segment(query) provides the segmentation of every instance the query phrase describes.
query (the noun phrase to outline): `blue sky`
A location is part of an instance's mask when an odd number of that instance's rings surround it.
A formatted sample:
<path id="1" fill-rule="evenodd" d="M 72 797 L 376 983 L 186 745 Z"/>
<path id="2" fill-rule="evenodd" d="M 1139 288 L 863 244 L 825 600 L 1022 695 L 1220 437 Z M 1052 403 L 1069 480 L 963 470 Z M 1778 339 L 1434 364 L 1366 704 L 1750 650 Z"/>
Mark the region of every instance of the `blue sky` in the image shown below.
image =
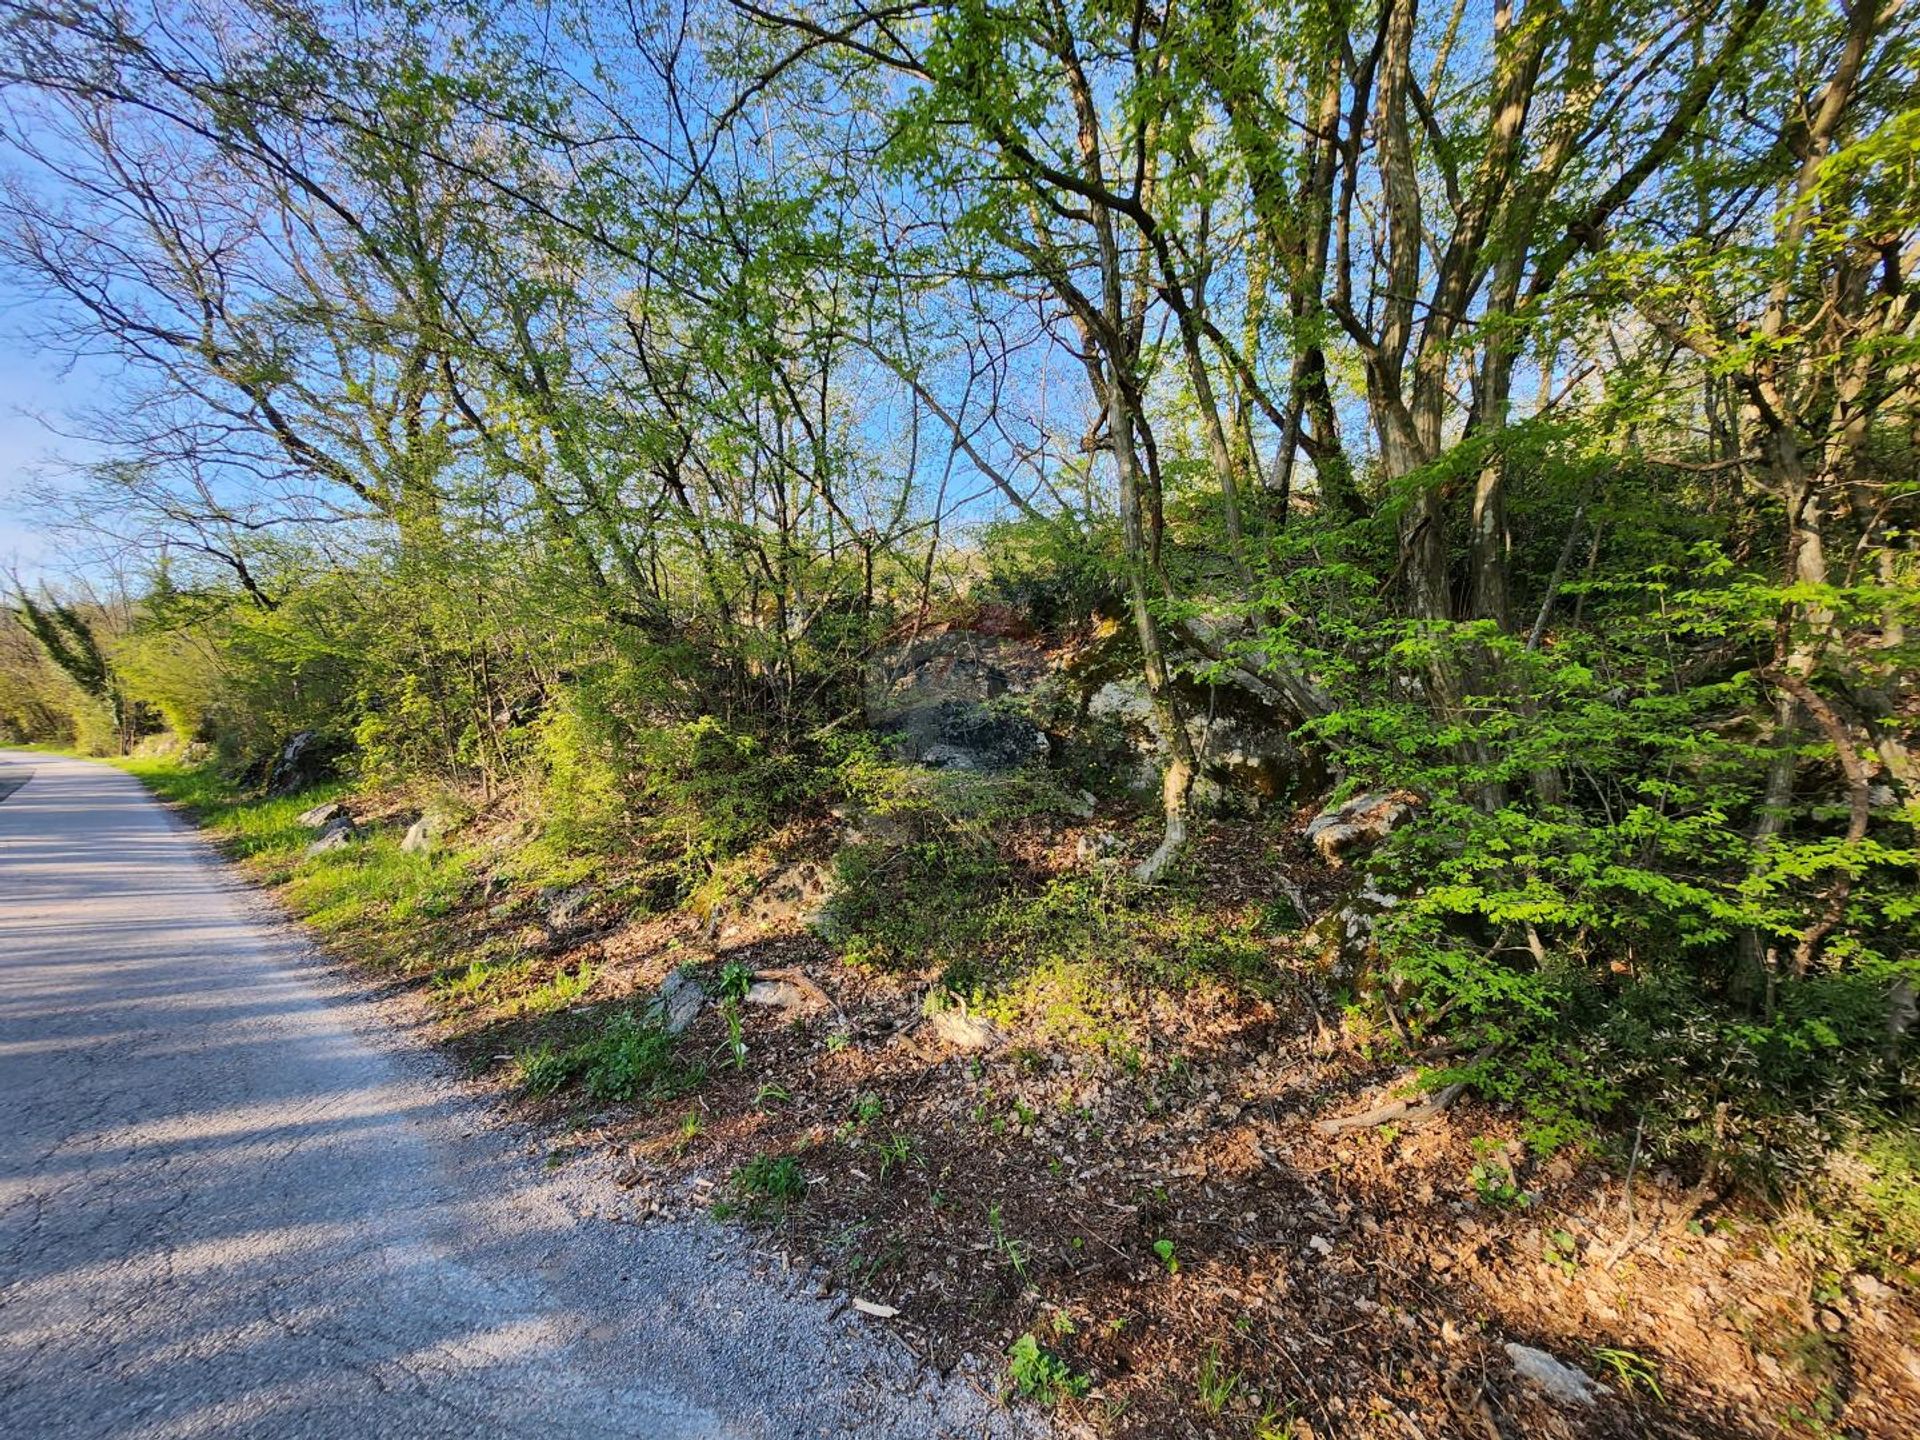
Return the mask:
<path id="1" fill-rule="evenodd" d="M 82 370 L 63 374 L 63 360 L 36 350 L 20 337 L 24 317 L 4 275 L 0 275 L 0 571 L 17 566 L 24 578 L 62 569 L 59 556 L 35 530 L 22 493 L 31 474 L 78 455 L 80 443 L 56 432 L 63 425 L 63 410 L 92 383 Z"/>
<path id="2" fill-rule="evenodd" d="M 51 561 L 41 537 L 35 534 L 21 494 L 29 473 L 54 458 L 65 447 L 43 419 L 57 419 L 64 387 L 54 366 L 31 354 L 12 334 L 0 334 L 0 569 L 18 563 L 24 575 Z"/>

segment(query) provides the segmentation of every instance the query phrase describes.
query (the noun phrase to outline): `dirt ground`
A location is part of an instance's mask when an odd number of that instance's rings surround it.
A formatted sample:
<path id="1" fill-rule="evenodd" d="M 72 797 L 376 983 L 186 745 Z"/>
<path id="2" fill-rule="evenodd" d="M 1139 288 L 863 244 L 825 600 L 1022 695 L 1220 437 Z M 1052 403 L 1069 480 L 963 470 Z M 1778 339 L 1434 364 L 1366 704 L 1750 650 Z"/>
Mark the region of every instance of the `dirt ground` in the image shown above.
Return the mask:
<path id="1" fill-rule="evenodd" d="M 1031 1335 L 1052 1367 L 1023 1403 L 1051 1403 L 1064 1433 L 1119 1437 L 1349 1437 L 1910 1436 L 1920 1433 L 1920 1315 L 1911 1285 L 1823 1272 L 1783 1237 L 1782 1217 L 1758 1214 L 1648 1165 L 1625 1177 L 1590 1157 L 1530 1158 L 1515 1115 L 1467 1098 L 1420 1127 L 1384 1124 L 1328 1136 L 1315 1122 L 1370 1109 L 1406 1074 L 1283 984 L 1259 995 L 1225 984 L 1104 996 L 1140 1044 L 1078 1044 L 1056 1005 L 973 1032 L 925 1013 L 932 974 L 854 968 L 796 925 L 707 926 L 684 914 L 631 920 L 601 884 L 562 930 L 540 924 L 535 903 L 488 883 L 435 928 L 435 951 L 408 967 L 422 1020 L 508 1103 L 551 1121 L 557 1164 L 586 1147 L 615 1147 L 636 1215 L 708 1209 L 744 1221 L 946 1369 L 965 1353 L 996 1360 Z M 779 1004 L 738 1006 L 740 1051 L 723 1010 L 709 1003 L 677 1043 L 705 1078 L 672 1101 L 590 1109 L 575 1091 L 532 1100 L 515 1088 L 514 1053 L 653 994 L 676 969 L 708 978 L 730 963 L 785 981 Z M 530 1014 L 498 990 L 484 1006 L 451 1002 L 445 984 L 470 948 L 513 946 L 524 994 L 558 976 L 591 974 L 575 1004 Z M 1300 854 L 1228 828 L 1203 846 L 1223 915 L 1291 868 L 1295 894 L 1317 883 Z M 792 1156 L 806 1192 L 779 1205 L 752 1203 L 729 1178 L 755 1158 Z M 1538 1359 L 1515 1347 L 1546 1353 L 1590 1382 L 1586 1396 L 1553 1393 L 1525 1372 Z M 1034 840 L 1036 861 L 1065 865 L 1084 852 L 1070 830 Z"/>

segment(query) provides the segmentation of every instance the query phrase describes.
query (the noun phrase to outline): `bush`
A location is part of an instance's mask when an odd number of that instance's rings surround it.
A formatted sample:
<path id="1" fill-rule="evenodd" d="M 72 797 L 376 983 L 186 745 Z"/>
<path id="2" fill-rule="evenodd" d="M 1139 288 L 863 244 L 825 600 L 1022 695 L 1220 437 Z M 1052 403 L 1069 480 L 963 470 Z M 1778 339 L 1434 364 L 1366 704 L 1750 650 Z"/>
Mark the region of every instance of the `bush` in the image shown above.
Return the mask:
<path id="1" fill-rule="evenodd" d="M 981 554 L 986 575 L 977 593 L 982 602 L 1007 606 L 1042 629 L 1057 630 L 1085 621 L 1096 613 L 1118 613 L 1122 600 L 1119 535 L 1111 525 L 1087 536 L 1071 519 L 1048 520 L 1021 518 L 995 522 L 984 531 Z"/>
<path id="2" fill-rule="evenodd" d="M 1761 829 L 1765 779 L 1777 753 L 1768 694 L 1751 671 L 1679 661 L 1688 640 L 1719 647 L 1749 629 L 1769 642 L 1780 596 L 1704 558 L 1693 573 L 1670 566 L 1596 596 L 1606 621 L 1539 652 L 1485 624 L 1433 625 L 1386 620 L 1355 630 L 1355 654 L 1371 649 L 1392 673 L 1475 678 L 1445 726 L 1418 690 L 1386 691 L 1350 655 L 1323 668 L 1346 702 L 1309 728 L 1359 787 L 1416 790 L 1430 801 L 1369 863 L 1375 884 L 1401 899 L 1380 918 L 1377 945 L 1415 1037 L 1444 1033 L 1478 1060 L 1443 1074 L 1523 1109 L 1540 1149 L 1591 1137 L 1603 1128 L 1638 1129 L 1660 1158 L 1772 1192 L 1811 1179 L 1827 1147 L 1920 1103 L 1913 1035 L 1888 1032 L 1889 996 L 1920 979 L 1912 848 L 1884 821 L 1856 841 L 1842 839 L 1834 753 L 1810 723 L 1797 738 L 1796 803 L 1777 834 Z M 1804 968 L 1791 958 L 1831 895 L 1843 896 L 1832 932 Z"/>

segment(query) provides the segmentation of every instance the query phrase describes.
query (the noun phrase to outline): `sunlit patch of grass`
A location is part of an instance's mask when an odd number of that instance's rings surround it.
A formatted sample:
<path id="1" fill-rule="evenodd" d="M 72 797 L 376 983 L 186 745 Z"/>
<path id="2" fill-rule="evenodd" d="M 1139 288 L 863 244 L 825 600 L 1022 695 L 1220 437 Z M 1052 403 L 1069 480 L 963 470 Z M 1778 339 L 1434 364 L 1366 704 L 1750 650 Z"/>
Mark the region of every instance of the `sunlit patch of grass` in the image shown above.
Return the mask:
<path id="1" fill-rule="evenodd" d="M 530 1014 L 545 1014 L 567 1007 L 582 997 L 590 989 L 598 974 L 590 963 L 582 961 L 574 972 L 559 971 L 548 983 L 529 992 L 519 1002 L 522 1012 Z"/>
<path id="2" fill-rule="evenodd" d="M 467 881 L 466 858 L 454 853 L 423 854 L 402 852 L 396 838 L 381 834 L 300 861 L 283 891 L 290 907 L 320 930 L 397 929 L 415 921 L 443 918 L 453 910 Z"/>
<path id="3" fill-rule="evenodd" d="M 552 1093 L 577 1077 L 588 1095 L 596 1101 L 669 1100 L 697 1088 L 705 1074 L 700 1068 L 683 1064 L 675 1052 L 674 1039 L 658 1023 L 626 1011 L 616 1015 L 593 1037 L 562 1050 L 546 1043 L 515 1055 L 522 1084 L 535 1094 Z"/>
<path id="4" fill-rule="evenodd" d="M 475 957 L 469 960 L 465 971 L 443 973 L 434 980 L 433 987 L 437 995 L 451 1003 L 476 1002 L 493 998 L 496 993 L 524 978 L 533 963 L 529 957 L 518 957 L 507 960 L 490 960 Z"/>

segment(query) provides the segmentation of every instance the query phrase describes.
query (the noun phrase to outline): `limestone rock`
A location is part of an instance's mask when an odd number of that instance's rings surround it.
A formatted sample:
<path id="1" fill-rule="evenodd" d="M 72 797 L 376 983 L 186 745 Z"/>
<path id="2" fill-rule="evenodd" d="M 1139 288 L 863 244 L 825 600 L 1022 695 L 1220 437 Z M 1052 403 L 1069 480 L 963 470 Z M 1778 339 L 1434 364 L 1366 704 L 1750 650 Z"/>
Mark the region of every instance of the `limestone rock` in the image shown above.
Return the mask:
<path id="1" fill-rule="evenodd" d="M 926 1022 L 937 1038 L 958 1049 L 968 1051 L 981 1051 L 992 1047 L 998 1040 L 997 1028 L 991 1020 L 968 1013 L 963 1005 L 933 1009 L 927 1014 Z"/>
<path id="2" fill-rule="evenodd" d="M 798 861 L 775 868 L 761 879 L 751 896 L 740 902 L 731 915 L 716 916 L 715 933 L 728 938 L 751 931 L 818 928 L 836 886 L 831 866 L 815 861 Z"/>
<path id="3" fill-rule="evenodd" d="M 1009 694 L 1024 693 L 1041 684 L 1051 671 L 1046 653 L 1032 640 L 971 630 L 946 629 L 921 635 L 878 654 L 869 665 L 866 680 L 866 707 L 869 724 L 882 728 L 898 723 L 914 712 L 944 704 L 977 707 Z"/>
<path id="4" fill-rule="evenodd" d="M 1331 865 L 1341 865 L 1350 855 L 1377 846 L 1424 801 L 1412 791 L 1396 790 L 1365 793 L 1322 811 L 1306 827 L 1305 836 Z"/>
<path id="5" fill-rule="evenodd" d="M 820 987 L 797 972 L 788 971 L 756 977 L 744 997 L 747 1004 L 777 1009 L 789 1016 L 829 1008 L 831 1000 Z"/>
<path id="6" fill-rule="evenodd" d="M 1119 837 L 1111 831 L 1101 830 L 1082 833 L 1077 839 L 1075 848 L 1076 858 L 1083 864 L 1094 866 L 1111 865 L 1119 863 L 1117 859 L 1122 843 Z"/>
<path id="7" fill-rule="evenodd" d="M 296 823 L 310 829 L 322 829 L 337 819 L 344 817 L 350 817 L 348 807 L 339 801 L 328 801 L 310 808 L 296 817 Z"/>
<path id="8" fill-rule="evenodd" d="M 1048 682 L 1052 671 L 1045 650 L 1028 638 L 970 630 L 948 629 L 919 636 L 878 655 L 868 669 L 866 691 L 867 721 L 877 730 L 893 735 L 908 761 L 938 769 L 989 771 L 1011 769 L 1048 755 L 1051 745 L 1041 728 L 996 702 L 1007 696 L 1032 694 Z"/>
<path id="9" fill-rule="evenodd" d="M 692 1023 L 706 999 L 705 992 L 695 979 L 681 971 L 675 971 L 663 984 L 651 1008 L 651 1014 L 670 1034 L 677 1035 L 686 1030 Z"/>
<path id="10" fill-rule="evenodd" d="M 1230 687 L 1223 687 L 1231 708 L 1222 708 L 1221 695 L 1182 694 L 1181 701 L 1187 738 L 1201 769 L 1192 799 L 1198 809 L 1258 808 L 1258 803 L 1287 793 L 1300 769 L 1300 756 L 1282 726 L 1257 719 L 1258 707 Z M 1143 791 L 1158 790 L 1161 766 L 1170 746 L 1144 681 L 1127 677 L 1102 684 L 1087 700 L 1087 716 L 1120 728 L 1143 761 L 1135 786 Z"/>
<path id="11" fill-rule="evenodd" d="M 350 816 L 342 813 L 327 821 L 323 826 L 317 838 L 305 848 L 305 857 L 311 857 L 345 848 L 357 838 L 358 832 Z"/>
<path id="12" fill-rule="evenodd" d="M 1350 894 L 1313 924 L 1307 933 L 1308 942 L 1318 950 L 1324 972 L 1331 979 L 1344 984 L 1368 975 L 1377 969 L 1377 933 L 1381 919 L 1405 898 L 1383 887 L 1377 878 L 1367 874 Z"/>
<path id="13" fill-rule="evenodd" d="M 333 758 L 332 747 L 316 731 L 301 731 L 292 736 L 277 754 L 269 766 L 266 785 L 267 793 L 274 796 L 289 796 L 316 782 L 329 768 Z"/>
<path id="14" fill-rule="evenodd" d="M 570 930 L 595 896 L 595 889 L 591 886 L 582 884 L 568 887 L 548 887 L 538 893 L 545 910 L 545 917 L 548 928 L 557 933 Z"/>
<path id="15" fill-rule="evenodd" d="M 1548 1352 L 1509 1341 L 1504 1348 L 1517 1374 L 1559 1403 L 1585 1406 L 1593 1404 L 1597 1397 L 1609 1393 L 1606 1388 L 1584 1372 L 1559 1360 Z"/>
<path id="16" fill-rule="evenodd" d="M 1024 717 L 987 706 L 955 701 L 945 701 L 908 712 L 888 726 L 908 760 L 934 769 L 966 771 L 1004 771 L 1047 758 L 1052 746 L 1044 731 Z"/>

